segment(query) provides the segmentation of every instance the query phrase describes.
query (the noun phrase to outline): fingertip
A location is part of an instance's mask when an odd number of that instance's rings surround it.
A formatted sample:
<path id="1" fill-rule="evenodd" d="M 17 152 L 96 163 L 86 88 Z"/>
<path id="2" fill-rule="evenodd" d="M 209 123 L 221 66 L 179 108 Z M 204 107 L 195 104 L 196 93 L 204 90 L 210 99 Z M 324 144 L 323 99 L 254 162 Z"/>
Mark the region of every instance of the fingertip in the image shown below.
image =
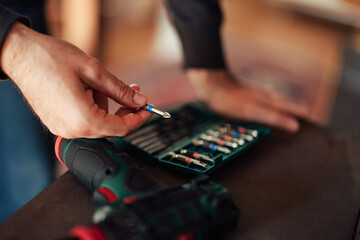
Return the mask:
<path id="1" fill-rule="evenodd" d="M 297 119 L 293 116 L 285 113 L 279 112 L 273 110 L 271 111 L 268 109 L 264 110 L 269 112 L 266 113 L 267 118 L 263 118 L 261 122 L 263 122 L 272 126 L 290 133 L 296 133 L 299 129 L 299 123 Z"/>
<path id="2" fill-rule="evenodd" d="M 136 105 L 140 106 L 144 106 L 147 102 L 147 97 L 143 94 L 139 92 L 135 91 L 134 95 L 133 96 L 133 101 Z"/>
<path id="3" fill-rule="evenodd" d="M 287 131 L 291 133 L 295 133 L 299 131 L 300 126 L 298 121 L 294 119 L 290 119 L 292 120 L 288 120 L 285 124 L 284 126 Z"/>
<path id="4" fill-rule="evenodd" d="M 145 95 L 139 92 L 140 90 L 140 86 L 137 84 L 130 84 L 129 86 L 134 90 L 135 90 L 134 96 L 133 99 L 134 103 L 140 106 L 144 106 L 147 102 L 148 99 L 147 98 Z"/>

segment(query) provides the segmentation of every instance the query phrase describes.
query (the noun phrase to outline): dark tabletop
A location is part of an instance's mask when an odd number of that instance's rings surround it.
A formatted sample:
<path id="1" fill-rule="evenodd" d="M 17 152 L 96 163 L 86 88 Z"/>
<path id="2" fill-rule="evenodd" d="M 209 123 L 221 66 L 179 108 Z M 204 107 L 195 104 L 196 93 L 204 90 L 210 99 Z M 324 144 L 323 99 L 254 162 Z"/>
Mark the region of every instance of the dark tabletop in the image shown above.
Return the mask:
<path id="1" fill-rule="evenodd" d="M 354 226 L 358 209 L 360 205 L 360 137 L 316 127 L 308 124 L 303 124 L 301 131 L 294 135 L 278 132 L 273 132 L 270 137 L 260 144 L 211 175 L 211 178 L 226 187 L 232 195 L 240 211 L 240 217 L 237 230 L 227 235 L 226 239 L 262 240 L 283 239 L 350 240 Z M 91 223 L 91 218 L 94 208 L 90 192 L 81 185 L 71 174 L 67 172 L 0 226 L 0 239 L 60 239 L 65 238 L 68 230 L 76 225 L 87 225 Z M 186 176 L 160 168 L 153 168 L 141 163 L 146 170 L 159 181 L 172 186 L 187 182 L 191 178 Z"/>

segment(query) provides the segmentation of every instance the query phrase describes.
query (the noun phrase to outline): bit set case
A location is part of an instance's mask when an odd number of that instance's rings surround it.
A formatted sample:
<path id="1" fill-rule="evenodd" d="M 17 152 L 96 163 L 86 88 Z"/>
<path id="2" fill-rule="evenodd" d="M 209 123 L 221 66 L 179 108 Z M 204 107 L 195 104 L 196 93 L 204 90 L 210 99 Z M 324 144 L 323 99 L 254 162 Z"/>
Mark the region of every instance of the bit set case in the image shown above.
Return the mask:
<path id="1" fill-rule="evenodd" d="M 220 117 L 206 110 L 200 104 L 192 103 L 177 108 L 170 111 L 172 117 L 167 119 L 156 117 L 141 128 L 135 131 L 123 138 L 114 138 L 113 141 L 120 149 L 139 159 L 147 162 L 153 165 L 159 164 L 181 172 L 196 175 L 207 174 L 212 172 L 233 159 L 246 150 L 261 141 L 270 133 L 270 129 L 256 125 L 247 123 L 230 121 Z"/>

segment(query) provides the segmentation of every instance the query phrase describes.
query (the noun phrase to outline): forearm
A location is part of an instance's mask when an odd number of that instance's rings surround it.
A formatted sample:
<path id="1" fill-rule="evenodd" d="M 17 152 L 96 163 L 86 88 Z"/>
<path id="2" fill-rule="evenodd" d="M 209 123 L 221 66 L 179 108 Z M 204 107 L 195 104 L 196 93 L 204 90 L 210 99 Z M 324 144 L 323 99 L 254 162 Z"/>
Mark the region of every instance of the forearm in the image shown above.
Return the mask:
<path id="1" fill-rule="evenodd" d="M 0 7 L 0 58 L 0 79 L 6 79 L 7 77 L 3 70 L 3 63 L 4 65 L 6 61 L 7 63 L 7 58 L 4 58 L 3 55 L 4 50 L 8 47 L 9 43 L 8 38 L 8 34 L 11 29 L 16 22 L 20 22 L 29 26 L 31 24 L 30 23 L 29 19 L 25 17 L 7 9 L 1 6 Z"/>
<path id="2" fill-rule="evenodd" d="M 222 15 L 218 0 L 166 0 L 171 19 L 178 33 L 183 46 L 184 60 L 184 69 L 194 68 L 223 69 L 226 67 L 222 49 L 220 30 L 222 19 Z"/>
<path id="3" fill-rule="evenodd" d="M 30 30 L 24 25 L 16 21 L 11 27 L 6 36 L 3 42 L 2 49 L 0 55 L 0 63 L 1 69 L 5 72 L 7 76 L 11 78 L 16 79 L 16 69 L 22 69 L 20 59 L 25 53 L 24 41 L 28 41 L 29 35 L 27 34 Z"/>

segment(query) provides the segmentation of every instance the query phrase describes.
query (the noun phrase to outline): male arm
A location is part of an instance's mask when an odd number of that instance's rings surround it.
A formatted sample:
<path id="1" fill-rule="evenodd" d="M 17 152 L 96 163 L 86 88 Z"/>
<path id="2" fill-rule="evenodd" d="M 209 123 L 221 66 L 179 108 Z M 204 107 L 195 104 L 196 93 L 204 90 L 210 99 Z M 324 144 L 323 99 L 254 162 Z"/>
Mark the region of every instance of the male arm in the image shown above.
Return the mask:
<path id="1" fill-rule="evenodd" d="M 231 118 L 262 123 L 291 132 L 298 131 L 299 124 L 295 116 L 303 117 L 307 115 L 307 110 L 301 106 L 272 93 L 254 88 L 244 84 L 239 81 L 232 76 L 227 69 L 223 54 L 220 31 L 222 20 L 222 13 L 218 0 L 166 0 L 171 19 L 179 35 L 183 48 L 183 53 L 184 57 L 183 66 L 189 79 L 195 90 L 199 99 L 203 101 L 213 110 L 218 113 Z"/>
<path id="2" fill-rule="evenodd" d="M 5 8 L 0 5 L 0 50 L 2 46 L 5 38 L 8 32 L 14 23 L 17 21 L 27 26 L 30 26 L 30 21 L 27 17 L 23 16 Z M 3 80 L 8 78 L 6 74 L 3 72 L 1 68 L 0 69 L 0 80 Z"/>
<path id="3" fill-rule="evenodd" d="M 15 82 L 34 111 L 52 133 L 68 138 L 74 138 L 83 137 L 94 138 L 110 136 L 123 136 L 142 125 L 150 118 L 151 114 L 143 110 L 129 111 L 128 108 L 136 109 L 146 105 L 147 97 L 138 91 L 138 86 L 131 87 L 125 84 L 110 73 L 95 59 L 87 55 L 76 47 L 64 41 L 35 32 L 22 23 L 24 17 L 1 7 L 0 12 L 1 25 L 0 32 L 0 67 L 3 79 L 7 75 Z M 116 114 L 108 114 L 107 109 L 107 97 L 111 98 L 128 109 L 121 108 Z"/>

